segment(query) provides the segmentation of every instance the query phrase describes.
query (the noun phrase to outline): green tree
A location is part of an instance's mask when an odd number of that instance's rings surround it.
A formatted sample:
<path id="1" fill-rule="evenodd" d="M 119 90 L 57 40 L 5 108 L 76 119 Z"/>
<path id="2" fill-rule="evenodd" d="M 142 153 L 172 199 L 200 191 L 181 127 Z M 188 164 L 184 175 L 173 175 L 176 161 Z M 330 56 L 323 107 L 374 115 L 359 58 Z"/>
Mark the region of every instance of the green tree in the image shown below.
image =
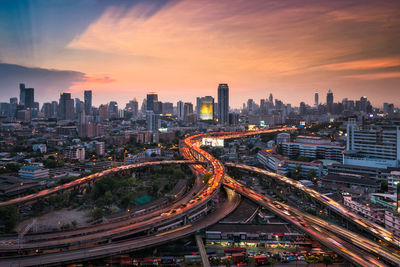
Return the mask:
<path id="1" fill-rule="evenodd" d="M 98 208 L 96 208 L 92 210 L 90 216 L 91 214 L 92 219 L 95 220 L 101 219 L 104 215 L 103 211 L 101 210 L 103 209 Z"/>
<path id="2" fill-rule="evenodd" d="M 272 257 L 270 258 L 269 259 L 269 265 L 270 263 L 273 267 L 278 261 L 276 258 Z"/>
<path id="3" fill-rule="evenodd" d="M 305 257 L 305 261 L 306 261 L 308 267 L 310 264 L 314 264 L 318 262 L 318 258 L 312 255 L 313 256 L 309 256 Z"/>
<path id="4" fill-rule="evenodd" d="M 332 265 L 334 262 L 333 258 L 329 256 L 324 256 L 322 259 L 322 263 L 326 264 L 324 265 L 327 266 Z"/>
<path id="5" fill-rule="evenodd" d="M 4 225 L 5 231 L 8 232 L 12 230 L 15 226 L 19 219 L 17 207 L 13 206 L 6 206 L 0 208 L 0 225 Z"/>

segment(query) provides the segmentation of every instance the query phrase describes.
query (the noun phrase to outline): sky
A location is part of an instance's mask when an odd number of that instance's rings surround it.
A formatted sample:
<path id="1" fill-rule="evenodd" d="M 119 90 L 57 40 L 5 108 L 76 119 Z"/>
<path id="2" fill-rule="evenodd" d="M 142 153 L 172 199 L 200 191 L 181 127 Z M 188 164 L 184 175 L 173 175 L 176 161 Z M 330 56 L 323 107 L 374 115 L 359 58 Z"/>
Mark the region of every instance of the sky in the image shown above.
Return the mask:
<path id="1" fill-rule="evenodd" d="M 19 95 L 18 85 L 21 81 L 28 87 L 35 87 L 35 101 L 44 102 L 59 99 L 59 92 L 71 92 L 73 97 L 83 98 L 83 90 L 92 90 L 94 105 L 116 100 L 122 108 L 130 99 L 137 98 L 140 103 L 148 91 L 158 92 L 160 100 L 165 102 L 188 101 L 195 103 L 195 97 L 209 95 L 217 97 L 218 83 L 228 83 L 230 90 L 230 107 L 239 107 L 251 97 L 257 102 L 272 93 L 274 97 L 296 106 L 302 101 L 313 105 L 315 91 L 319 93 L 321 102 L 325 102 L 328 89 L 332 89 L 336 102 L 345 97 L 356 100 L 365 95 L 375 106 L 381 106 L 384 101 L 400 106 L 400 1 L 396 0 L 314 0 L 141 0 L 83 0 L 79 1 L 57 0 L 0 0 L 0 101 L 5 102 L 11 97 Z"/>

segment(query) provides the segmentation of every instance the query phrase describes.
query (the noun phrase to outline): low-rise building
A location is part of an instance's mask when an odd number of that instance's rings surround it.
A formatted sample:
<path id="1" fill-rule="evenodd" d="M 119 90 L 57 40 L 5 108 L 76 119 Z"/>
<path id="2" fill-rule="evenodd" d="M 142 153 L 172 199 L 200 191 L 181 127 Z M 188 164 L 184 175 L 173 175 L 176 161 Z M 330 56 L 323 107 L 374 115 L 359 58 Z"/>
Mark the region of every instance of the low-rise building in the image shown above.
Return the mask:
<path id="1" fill-rule="evenodd" d="M 76 147 L 72 146 L 73 147 L 68 147 L 68 148 L 64 150 L 64 157 L 65 159 L 74 160 L 84 161 L 85 159 L 85 148 L 80 146 Z"/>
<path id="2" fill-rule="evenodd" d="M 25 179 L 33 179 L 31 180 L 40 179 L 44 179 L 49 178 L 49 170 L 35 165 L 29 165 L 27 166 L 22 166 L 19 171 L 19 174 L 20 178 Z"/>

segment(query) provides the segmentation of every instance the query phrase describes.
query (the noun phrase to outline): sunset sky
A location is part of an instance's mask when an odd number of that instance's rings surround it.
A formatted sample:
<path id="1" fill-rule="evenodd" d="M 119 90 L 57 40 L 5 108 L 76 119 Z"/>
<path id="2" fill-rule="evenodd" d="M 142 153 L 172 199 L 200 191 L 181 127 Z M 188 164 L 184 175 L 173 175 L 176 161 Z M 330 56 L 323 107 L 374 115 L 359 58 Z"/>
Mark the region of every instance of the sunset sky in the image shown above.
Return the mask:
<path id="1" fill-rule="evenodd" d="M 161 101 L 175 102 L 179 100 L 195 102 L 195 97 L 209 95 L 216 97 L 218 83 L 229 83 L 231 107 L 238 107 L 250 97 L 258 103 L 260 98 L 267 98 L 270 93 L 287 103 L 298 105 L 301 100 L 312 105 L 315 92 L 319 92 L 321 101 L 325 102 L 326 92 L 331 88 L 337 102 L 344 97 L 357 100 L 363 95 L 367 96 L 375 106 L 382 106 L 383 101 L 400 105 L 400 1 L 344 0 L 309 1 L 301 0 L 175 0 L 170 1 L 154 0 L 133 1 L 113 0 L 85 0 L 79 1 L 57 0 L 0 0 L 0 101 L 5 102 L 9 97 L 18 96 L 18 82 L 25 82 L 28 87 L 35 87 L 35 99 L 41 102 L 58 99 L 59 92 L 71 92 L 73 96 L 83 99 L 83 90 L 92 89 L 94 105 L 116 100 L 122 108 L 128 100 L 136 97 L 140 103 L 148 91 L 157 91 Z"/>

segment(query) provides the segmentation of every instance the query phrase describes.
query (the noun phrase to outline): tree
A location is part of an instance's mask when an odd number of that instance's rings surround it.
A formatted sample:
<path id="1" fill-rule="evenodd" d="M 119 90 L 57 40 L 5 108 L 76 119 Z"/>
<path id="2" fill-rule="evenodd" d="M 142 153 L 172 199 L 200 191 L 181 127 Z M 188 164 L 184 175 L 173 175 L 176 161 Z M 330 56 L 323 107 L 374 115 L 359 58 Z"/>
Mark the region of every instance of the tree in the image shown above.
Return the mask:
<path id="1" fill-rule="evenodd" d="M 93 220 L 97 220 L 103 217 L 104 215 L 102 209 L 98 208 L 96 208 L 91 211 L 91 216 Z"/>
<path id="2" fill-rule="evenodd" d="M 309 180 L 313 180 L 314 178 L 315 176 L 316 178 L 316 173 L 314 169 L 313 169 L 309 171 L 307 175 L 307 177 Z"/>
<path id="3" fill-rule="evenodd" d="M 385 180 L 381 182 L 381 186 L 380 191 L 383 192 L 387 192 L 388 190 L 388 181 Z"/>
<path id="4" fill-rule="evenodd" d="M 12 230 L 15 226 L 18 221 L 18 211 L 16 207 L 14 206 L 6 206 L 0 208 L 0 225 L 3 224 L 5 228 L 6 232 L 8 232 Z"/>
<path id="5" fill-rule="evenodd" d="M 322 260 L 322 264 L 323 263 L 326 265 L 324 266 L 332 265 L 334 263 L 334 259 L 333 261 L 332 257 L 328 256 L 324 256 Z"/>
<path id="6" fill-rule="evenodd" d="M 309 256 L 305 257 L 305 261 L 306 261 L 308 267 L 311 263 L 312 264 L 317 263 L 318 262 L 318 258 L 312 255 L 313 256 Z"/>
<path id="7" fill-rule="evenodd" d="M 269 262 L 273 267 L 278 261 L 276 258 L 272 257 L 270 259 L 269 257 Z"/>

